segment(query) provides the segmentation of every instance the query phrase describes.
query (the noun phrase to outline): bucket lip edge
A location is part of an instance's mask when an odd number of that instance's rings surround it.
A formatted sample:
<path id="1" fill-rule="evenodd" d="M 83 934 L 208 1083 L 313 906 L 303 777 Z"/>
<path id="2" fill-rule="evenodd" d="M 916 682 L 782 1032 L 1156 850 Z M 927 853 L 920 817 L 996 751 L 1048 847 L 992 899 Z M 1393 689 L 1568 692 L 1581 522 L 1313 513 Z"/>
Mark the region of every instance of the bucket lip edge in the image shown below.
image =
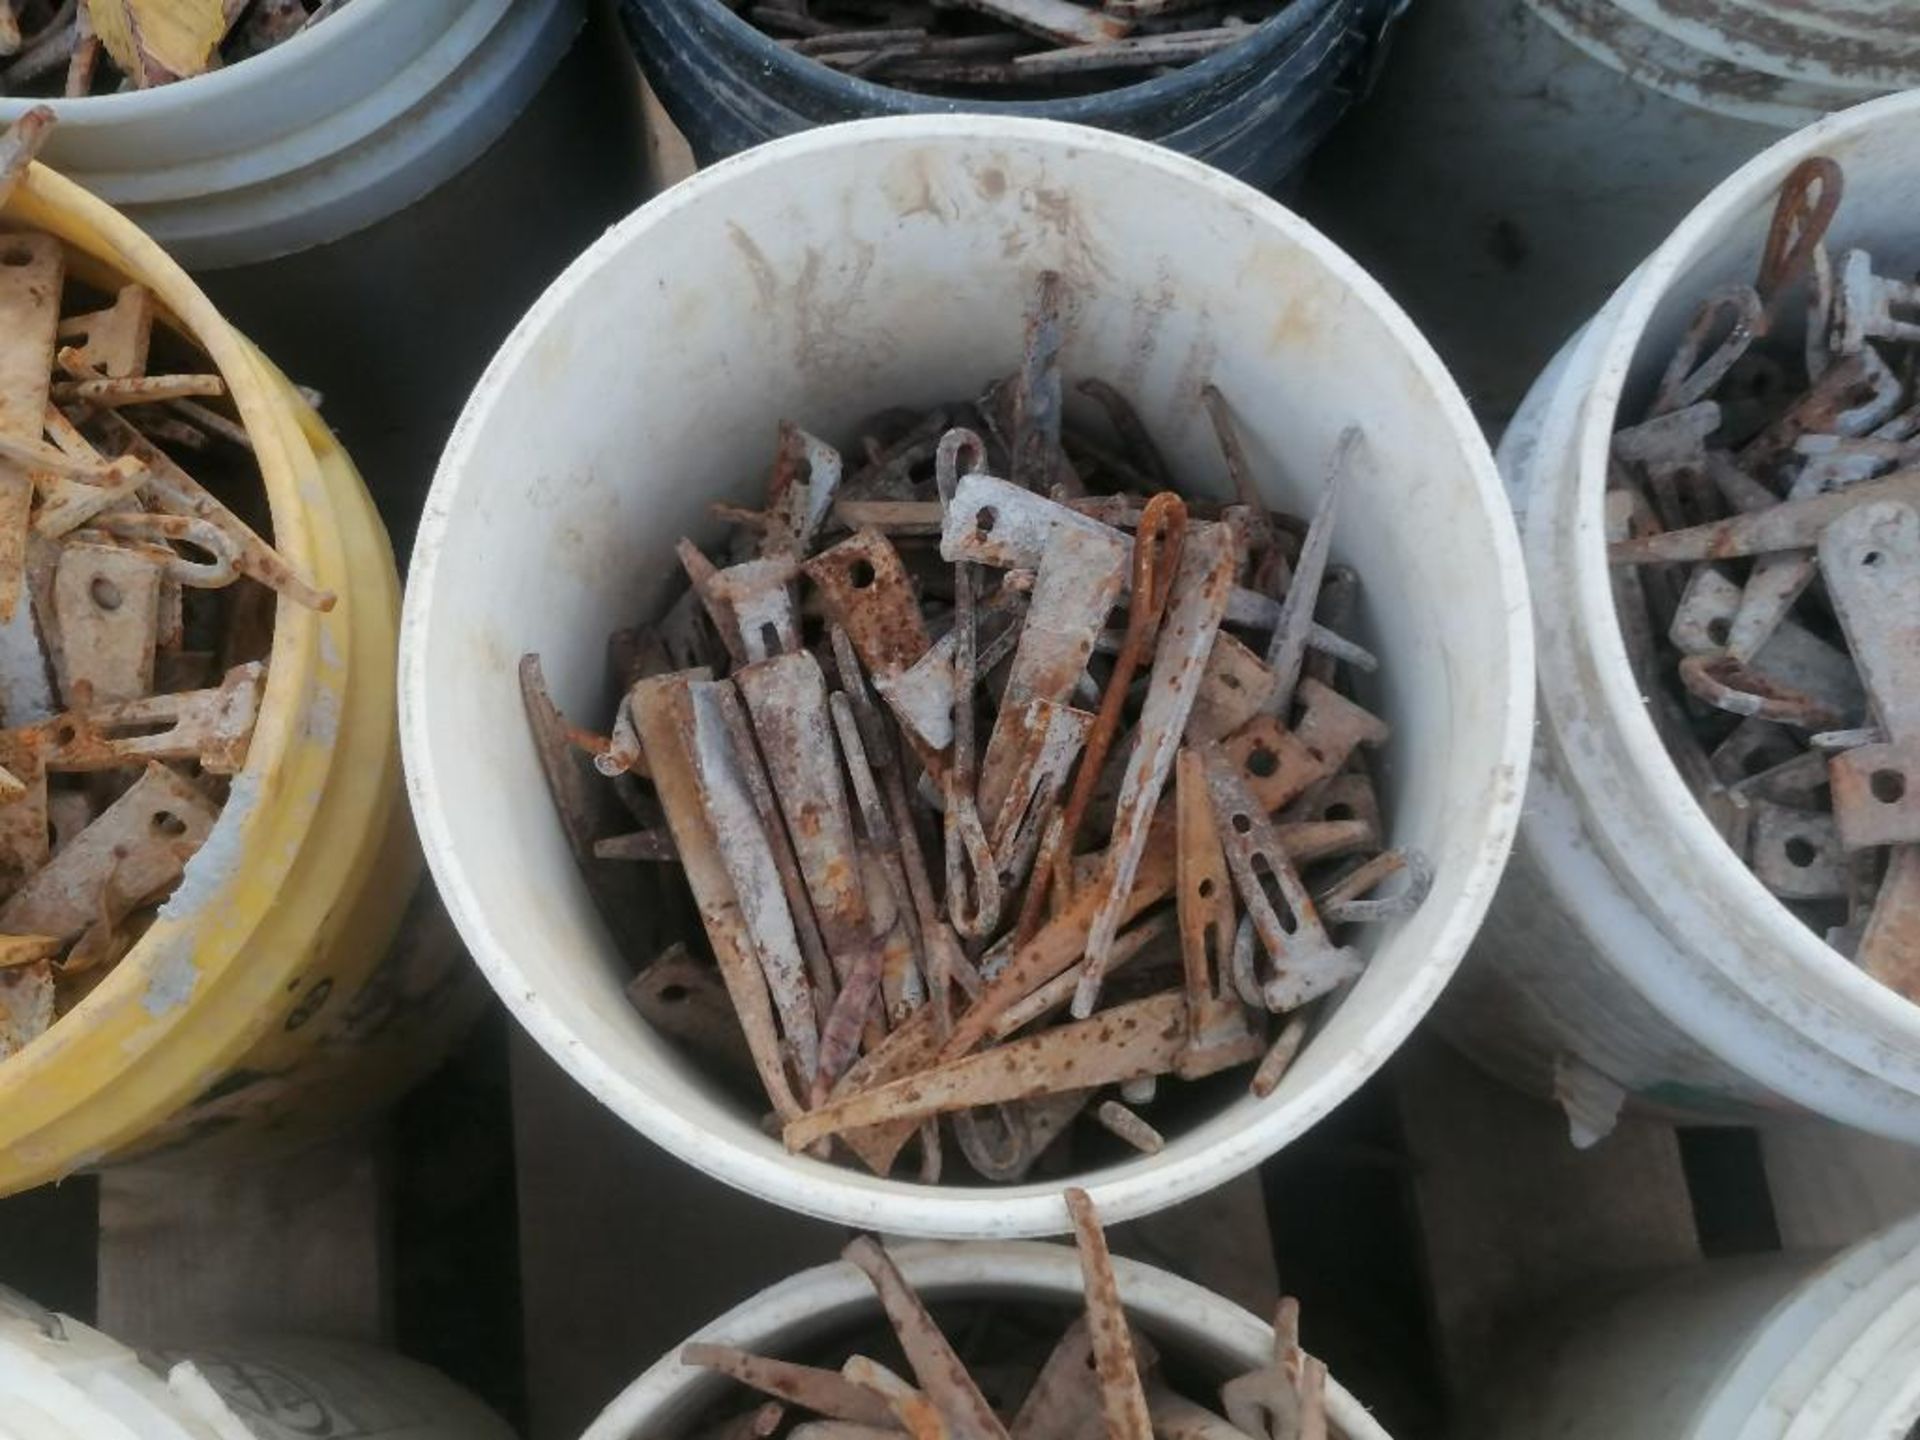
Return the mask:
<path id="1" fill-rule="evenodd" d="M 1472 852 L 1461 861 L 1460 897 L 1433 937 L 1429 962 L 1378 1022 L 1289 1103 L 1254 1110 L 1240 1127 L 1178 1156 L 1184 1168 L 1171 1176 L 1164 1156 L 1141 1157 L 1076 1176 L 1112 1222 L 1154 1213 L 1246 1171 L 1298 1139 L 1353 1093 L 1412 1033 L 1454 974 L 1483 922 L 1517 833 L 1531 753 L 1535 698 L 1534 629 L 1520 542 L 1493 457 L 1455 379 L 1418 327 L 1376 279 L 1310 222 L 1251 186 L 1197 160 L 1142 140 L 1099 129 L 1025 116 L 917 114 L 869 119 L 800 132 L 718 161 L 626 216 L 572 262 L 531 306 L 488 363 L 449 435 L 422 510 L 403 605 L 399 652 L 400 729 L 407 793 L 436 885 L 480 968 L 520 1023 L 564 1069 L 622 1119 L 696 1169 L 801 1214 L 916 1236 L 1039 1236 L 1065 1233 L 1070 1221 L 1056 1187 L 1028 1186 L 970 1190 L 873 1177 L 835 1165 L 795 1171 L 793 1158 L 714 1138 L 675 1110 L 634 1104 L 632 1084 L 527 995 L 517 962 L 496 939 L 454 856 L 459 849 L 446 827 L 423 697 L 430 597 L 476 430 L 499 392 L 576 290 L 626 253 L 648 227 L 764 167 L 781 168 L 816 150 L 881 141 L 1010 139 L 1104 151 L 1230 197 L 1253 210 L 1336 275 L 1401 345 L 1457 443 L 1463 474 L 1477 496 L 1496 568 L 1508 691 L 1487 803 L 1473 823 Z"/>
<path id="2" fill-rule="evenodd" d="M 1840 1413 L 1831 1409 L 1837 1399 L 1857 1400 L 1866 1389 L 1867 1378 L 1844 1362 L 1854 1347 L 1871 1338 L 1886 1313 L 1873 1308 L 1877 1283 L 1912 1283 L 1920 1278 L 1920 1215 L 1894 1222 L 1853 1243 L 1819 1257 L 1757 1323 L 1723 1374 L 1714 1408 L 1703 1420 L 1737 1425 L 1736 1440 L 1763 1440 L 1749 1425 L 1784 1412 L 1788 1402 L 1829 1416 L 1808 1440 L 1850 1440 L 1850 1432 L 1837 1428 L 1856 1418 L 1849 1402 Z M 1810 1333 L 1841 1347 L 1841 1354 L 1822 1376 L 1812 1377 L 1809 1392 L 1796 1398 L 1779 1394 L 1799 1378 L 1780 1364 L 1783 1350 L 1798 1354 Z M 1920 1412 L 1920 1377 L 1914 1377 L 1900 1391 L 1900 1404 L 1917 1408 L 1902 1419 L 1909 1426 Z M 1739 1397 L 1728 1397 L 1725 1392 L 1743 1384 L 1750 1399 L 1737 1413 L 1726 1413 Z M 1856 1382 L 1846 1398 L 1833 1393 L 1851 1378 Z M 1909 1315 L 1920 1302 L 1909 1301 Z M 1791 1259 L 1791 1251 L 1776 1258 Z"/>
<path id="3" fill-rule="evenodd" d="M 1920 63 L 1920 35 L 1879 27 L 1863 17 L 1831 23 L 1820 11 L 1789 5 L 1790 14 L 1740 0 L 1612 0 L 1626 22 L 1679 51 L 1700 57 L 1700 68 L 1729 67 L 1809 91 L 1830 90 L 1844 106 L 1913 87 L 1914 63 Z M 1824 44 L 1853 48 L 1872 57 L 1851 68 L 1817 55 L 1811 58 L 1798 47 Z M 1568 0 L 1526 0 L 1535 13 L 1552 13 L 1578 27 Z"/>
<path id="4" fill-rule="evenodd" d="M 1782 138 L 1846 109 L 1904 89 L 1892 83 L 1854 86 L 1775 74 L 1759 68 L 1721 60 L 1632 15 L 1622 15 L 1629 27 L 1606 34 L 1590 25 L 1564 0 L 1523 0 L 1530 12 L 1568 44 L 1637 87 L 1726 121 L 1761 126 L 1781 133 Z M 1698 74 L 1670 65 L 1659 55 L 1636 54 L 1617 37 L 1652 36 L 1651 43 L 1702 57 Z M 1711 81 L 1717 67 L 1765 78 L 1767 93 L 1744 94 L 1732 86 L 1715 89 Z"/>
<path id="5" fill-rule="evenodd" d="M 279 72 L 316 63 L 324 54 L 359 41 L 362 32 L 378 24 L 393 4 L 419 4 L 422 0 L 360 0 L 327 20 L 243 61 L 167 85 L 145 89 L 79 97 L 0 96 L 0 120 L 38 104 L 50 104 L 72 125 L 150 124 L 187 109 L 218 104 L 243 88 L 269 88 Z M 519 0 L 441 0 L 451 17 L 480 4 L 497 8 L 496 22 Z"/>
<path id="6" fill-rule="evenodd" d="M 589 1426 L 582 1440 L 622 1440 L 660 1408 L 710 1373 L 684 1365 L 678 1358 L 684 1344 L 700 1341 L 749 1345 L 766 1341 L 822 1308 L 870 1303 L 877 1316 L 881 1308 L 865 1276 L 845 1260 L 833 1260 L 783 1276 L 698 1328 L 629 1383 Z M 1029 1293 L 1035 1301 L 1079 1298 L 1085 1293 L 1078 1258 L 1070 1246 L 1031 1240 L 919 1241 L 886 1244 L 888 1252 L 913 1288 L 930 1297 L 969 1285 Z M 1152 1263 L 1115 1255 L 1111 1258 L 1125 1308 L 1148 1322 L 1184 1319 L 1217 1323 L 1219 1344 L 1238 1353 L 1236 1363 L 1259 1364 L 1272 1351 L 1271 1325 L 1222 1294 Z M 1390 1440 L 1358 1399 L 1328 1374 L 1329 1415 L 1352 1440 Z"/>
<path id="7" fill-rule="evenodd" d="M 1581 622 L 1586 646 L 1597 654 L 1598 699 L 1593 709 L 1606 717 L 1637 774 L 1656 774 L 1669 783 L 1646 787 L 1661 814 L 1654 830 L 1670 835 L 1726 876 L 1728 896 L 1750 920 L 1767 919 L 1781 934 L 1780 945 L 1796 972 L 1814 983 L 1820 1002 L 1835 1021 L 1866 1015 L 1920 1044 L 1920 1006 L 1865 975 L 1787 911 L 1723 842 L 1689 794 L 1630 681 L 1623 640 L 1607 599 L 1605 627 Z M 1600 313 L 1619 304 L 1610 329 L 1597 348 L 1591 381 L 1573 430 L 1570 459 L 1576 467 L 1575 490 L 1585 492 L 1595 463 L 1603 466 L 1626 382 L 1654 312 L 1673 292 L 1674 283 L 1695 260 L 1721 216 L 1774 194 L 1791 163 L 1834 142 L 1877 127 L 1888 115 L 1920 114 L 1920 90 L 1892 94 L 1840 111 L 1767 147 L 1710 190 L 1628 278 Z M 1735 967 L 1708 961 L 1785 1024 L 1832 1050 L 1778 988 L 1782 976 L 1742 951 Z M 1582 550 L 1569 583 L 1590 619 L 1606 589 L 1605 559 Z M 1630 976 L 1650 970 L 1653 958 L 1629 956 L 1619 965 Z"/>
<path id="8" fill-rule="evenodd" d="M 579 21 L 557 4 L 544 16 L 527 9 L 508 12 L 450 73 L 410 100 L 401 112 L 364 129 L 324 153 L 296 154 L 297 131 L 241 153 L 250 163 L 268 159 L 280 166 L 269 173 L 223 181 L 223 173 L 235 169 L 232 154 L 149 168 L 147 174 L 167 177 L 168 188 L 113 201 L 195 274 L 270 263 L 351 238 L 404 212 L 479 164 L 556 73 L 576 39 Z M 473 122 L 436 136 L 419 118 L 457 102 L 480 81 L 495 87 L 463 117 Z M 76 172 L 104 191 L 119 188 L 134 170 Z M 526 50 L 499 54 L 500 44 L 530 38 Z M 496 104 L 501 95 L 515 95 L 517 105 L 500 109 Z M 366 104 L 371 96 L 355 99 L 353 108 Z M 506 30 L 523 19 L 519 33 Z"/>
<path id="9" fill-rule="evenodd" d="M 1366 0 L 1299 0 L 1256 26 L 1248 35 L 1218 53 L 1188 63 L 1171 75 L 1158 76 L 1089 95 L 1053 101 L 978 99 L 930 96 L 834 71 L 809 57 L 795 54 L 716 0 L 690 0 L 704 13 L 690 21 L 724 29 L 752 46 L 754 61 L 799 83 L 817 84 L 822 74 L 848 85 L 848 97 L 885 110 L 878 118 L 966 113 L 983 116 L 1053 120 L 1057 123 L 1085 123 L 1089 112 L 1108 102 L 1126 101 L 1119 109 L 1176 98 L 1187 89 L 1204 89 L 1214 77 L 1244 62 L 1246 49 L 1257 42 L 1270 49 L 1339 7 L 1346 7 L 1359 16 L 1366 8 Z M 963 111 L 918 108 L 921 100 L 959 105 Z M 622 10 L 637 8 L 633 0 L 621 0 Z"/>

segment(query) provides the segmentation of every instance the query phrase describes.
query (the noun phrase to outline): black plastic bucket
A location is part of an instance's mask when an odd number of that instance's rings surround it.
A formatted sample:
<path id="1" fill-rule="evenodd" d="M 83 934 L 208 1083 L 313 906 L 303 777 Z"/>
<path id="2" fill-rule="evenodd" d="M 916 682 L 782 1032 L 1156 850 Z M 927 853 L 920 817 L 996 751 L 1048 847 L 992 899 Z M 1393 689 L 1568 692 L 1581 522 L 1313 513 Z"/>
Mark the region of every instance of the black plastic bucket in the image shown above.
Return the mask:
<path id="1" fill-rule="evenodd" d="M 626 27 L 649 81 L 702 165 L 794 131 L 841 121 L 910 113 L 1010 113 L 1094 125 L 1163 144 L 1269 189 L 1301 164 L 1352 102 L 1369 87 L 1393 21 L 1411 0 L 1296 0 L 1238 44 L 1168 75 L 1092 95 L 1045 101 L 1001 101 L 935 97 L 874 84 L 793 53 L 714 0 L 621 0 Z"/>

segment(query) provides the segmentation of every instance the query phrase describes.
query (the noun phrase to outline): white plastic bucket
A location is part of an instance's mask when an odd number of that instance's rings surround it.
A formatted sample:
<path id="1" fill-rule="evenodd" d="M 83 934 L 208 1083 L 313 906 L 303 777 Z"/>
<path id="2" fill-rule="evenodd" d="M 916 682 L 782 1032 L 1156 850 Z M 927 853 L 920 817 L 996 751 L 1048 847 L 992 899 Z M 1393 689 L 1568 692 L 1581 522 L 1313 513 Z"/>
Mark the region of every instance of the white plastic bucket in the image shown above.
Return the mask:
<path id="1" fill-rule="evenodd" d="M 1766 152 L 1725 182 L 1672 234 L 1539 381 L 1501 447 L 1501 461 L 1518 510 L 1535 604 L 1541 706 L 1535 762 L 1515 856 L 1473 958 L 1442 1010 L 1450 1032 L 1489 1067 L 1544 1093 L 1562 1078 L 1601 1078 L 1648 1102 L 1691 1112 L 1738 1117 L 1799 1108 L 1910 1142 L 1920 1142 L 1920 1009 L 1859 971 L 1769 894 L 1696 806 L 1654 730 L 1629 667 L 1612 604 L 1601 524 L 1606 461 L 1623 394 L 1642 395 L 1699 300 L 1718 285 L 1753 276 L 1782 178 L 1805 156 L 1829 155 L 1846 169 L 1846 196 L 1829 241 L 1836 249 L 1865 244 L 1888 273 L 1910 273 L 1920 261 L 1920 234 L 1911 222 L 1920 193 L 1920 92 L 1835 115 Z"/>
<path id="2" fill-rule="evenodd" d="M 1160 1346 L 1214 1383 L 1269 1363 L 1274 1342 L 1270 1326 L 1231 1302 L 1176 1275 L 1132 1260 L 1113 1259 L 1122 1302 L 1137 1324 Z M 1004 1242 L 906 1245 L 890 1251 L 910 1284 L 929 1304 L 967 1299 L 1019 1301 L 1060 1309 L 1063 1319 L 1085 1307 L 1082 1274 L 1075 1252 L 1063 1246 Z M 757 1353 L 804 1360 L 808 1345 L 881 1318 L 869 1280 L 850 1264 L 837 1262 L 798 1273 L 741 1304 L 688 1339 L 736 1346 Z M 677 1349 L 651 1367 L 611 1404 L 588 1430 L 582 1440 L 639 1440 L 685 1433 L 690 1422 L 729 1393 L 746 1403 L 751 1393 L 729 1378 L 682 1364 Z M 1390 1440 L 1359 1402 L 1331 1376 L 1327 1388 L 1328 1416 L 1345 1440 Z"/>
<path id="3" fill-rule="evenodd" d="M 162 1378 L 146 1368 L 130 1350 L 73 1320 L 44 1311 L 7 1292 L 0 1292 L 0 1440 L 248 1440 L 230 1419 L 189 1408 Z"/>
<path id="4" fill-rule="evenodd" d="M 1749 0 L 1525 0 L 1529 8 L 1593 58 L 1659 92 L 1716 113 L 1783 128 L 1796 128 L 1866 99 L 1920 84 L 1920 22 L 1904 0 Z"/>
<path id="5" fill-rule="evenodd" d="M 1502 1375 L 1496 1423 L 1477 1432 L 1497 1440 L 1790 1440 L 1907 1440 L 1920 1418 L 1920 1217 L 1834 1256 L 1783 1255 L 1706 1264 L 1593 1308 L 1560 1324 L 1535 1322 Z"/>
<path id="6" fill-rule="evenodd" d="M 230 1346 L 198 1345 L 186 1347 L 176 1359 L 168 1383 L 190 1405 L 231 1415 L 242 1426 L 238 1433 L 259 1440 L 311 1440 L 315 1437 L 349 1437 L 353 1440 L 514 1440 L 513 1431 L 481 1402 L 435 1370 L 381 1349 L 352 1342 L 297 1338 L 238 1342 Z"/>
<path id="7" fill-rule="evenodd" d="M 1317 157 L 1306 189 L 1308 212 L 1382 280 L 1431 338 L 1484 418 L 1504 423 L 1545 361 L 1694 205 L 1738 166 L 1821 114 L 1920 82 L 1920 5 L 1900 0 L 1422 0 L 1409 11 L 1375 93 L 1346 119 Z M 1671 85 L 1630 51 L 1632 37 L 1647 40 L 1665 26 Z M 1817 97 L 1783 104 L 1774 82 L 1804 90 L 1823 73 Z"/>
<path id="8" fill-rule="evenodd" d="M 436 1372 L 373 1347 L 334 1341 L 260 1341 L 229 1349 L 197 1349 L 162 1375 L 124 1346 L 68 1317 L 53 1314 L 0 1290 L 0 1440 L 310 1440 L 319 1436 L 351 1436 L 355 1440 L 513 1440 L 512 1430 L 472 1397 Z"/>
<path id="9" fill-rule="evenodd" d="M 700 173 L 616 227 L 554 284 L 494 359 L 455 430 L 423 515 L 403 624 L 402 713 L 410 791 L 436 879 L 470 950 L 523 1025 L 588 1089 L 658 1144 L 720 1179 L 797 1211 L 895 1233 L 961 1238 L 1057 1233 L 1068 1227 L 1059 1184 L 1083 1183 L 1115 1222 L 1176 1203 L 1253 1166 L 1311 1126 L 1384 1061 L 1431 1006 L 1477 926 L 1510 844 L 1531 721 L 1528 610 L 1507 511 L 1479 434 L 1446 373 L 1401 313 L 1357 267 L 1293 214 L 1241 184 L 1173 153 L 1102 132 L 1008 117 L 910 117 L 823 129 L 774 143 Z M 1362 576 L 1365 642 L 1383 659 L 1375 702 L 1397 733 L 1381 754 L 1392 843 L 1418 846 L 1438 864 L 1435 889 L 1414 917 L 1361 936 L 1369 967 L 1269 1100 L 1242 1098 L 1148 1156 L 1065 1181 L 990 1188 L 927 1187 L 790 1154 L 633 1011 L 622 989 L 641 957 L 619 953 L 577 874 L 533 751 L 517 685 L 518 658 L 537 651 L 560 706 L 584 718 L 601 705 L 606 633 L 661 609 L 676 575 L 675 538 L 715 534 L 708 502 L 755 500 L 781 416 L 837 440 L 877 407 L 951 400 L 1018 366 L 1023 314 L 1039 271 L 1062 271 L 1073 306 L 1063 359 L 1069 378 L 1103 374 L 1132 394 L 1176 471 L 1227 490 L 1197 393 L 1209 377 L 1239 401 L 1258 475 L 1277 504 L 1305 507 L 1343 426 L 1361 425 L 1376 461 L 1357 472 L 1334 550 Z"/>
<path id="10" fill-rule="evenodd" d="M 41 159 L 127 214 L 189 268 L 199 270 L 262 261 L 332 241 L 403 209 L 457 173 L 501 136 L 556 66 L 582 25 L 585 0 L 358 0 L 266 54 L 185 82 L 148 90 L 50 102 L 61 118 Z M 0 124 L 10 120 L 37 100 L 0 97 Z"/>

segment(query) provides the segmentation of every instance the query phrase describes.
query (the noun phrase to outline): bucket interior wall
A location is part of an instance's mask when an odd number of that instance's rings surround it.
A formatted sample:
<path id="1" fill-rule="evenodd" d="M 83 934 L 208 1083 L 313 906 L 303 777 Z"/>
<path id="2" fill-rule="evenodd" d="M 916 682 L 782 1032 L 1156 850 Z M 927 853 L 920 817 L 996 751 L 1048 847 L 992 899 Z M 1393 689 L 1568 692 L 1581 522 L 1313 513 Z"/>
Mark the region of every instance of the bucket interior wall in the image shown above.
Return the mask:
<path id="1" fill-rule="evenodd" d="M 537 652 L 558 703 L 581 724 L 604 725 L 604 644 L 610 629 L 656 616 L 680 585 L 676 539 L 717 540 L 708 502 L 759 500 L 782 417 L 845 445 L 875 410 L 968 397 L 1019 366 L 1023 313 L 1041 270 L 1062 272 L 1072 307 L 1063 359 L 1068 381 L 1100 375 L 1128 392 L 1189 487 L 1220 496 L 1228 486 L 1197 396 L 1212 380 L 1235 406 L 1261 485 L 1275 505 L 1308 512 L 1342 427 L 1360 424 L 1368 443 L 1343 505 L 1334 556 L 1362 575 L 1365 622 L 1358 637 L 1382 657 L 1375 702 L 1396 730 L 1380 758 L 1393 844 L 1421 846 L 1437 865 L 1434 893 L 1414 917 L 1360 937 L 1372 964 L 1270 1104 L 1293 1109 L 1296 1134 L 1380 1063 L 1437 993 L 1478 919 L 1516 807 L 1526 628 L 1493 476 L 1464 405 L 1417 334 L 1353 265 L 1280 207 L 1198 166 L 1127 143 L 1061 144 L 1072 131 L 1025 122 L 913 120 L 791 141 L 780 171 L 729 183 L 754 156 L 716 167 L 614 231 L 548 293 L 490 369 L 456 433 L 429 505 L 408 626 L 412 786 L 443 890 L 477 954 L 513 957 L 493 973 L 525 1022 L 610 1104 L 688 1128 L 686 1147 L 711 1154 L 711 1139 L 826 1176 L 822 1163 L 789 1156 L 634 1013 L 621 991 L 641 957 L 618 953 L 578 877 L 535 761 L 516 683 L 519 657 Z M 1179 1166 L 1196 1145 L 1246 1146 L 1255 1102 L 1245 1097 L 1156 1156 L 1127 1162 L 1129 1176 Z M 883 1182 L 834 1166 L 839 1183 L 871 1189 Z M 993 1234 L 992 1196 L 981 1195 L 981 1223 Z"/>
<path id="2" fill-rule="evenodd" d="M 1818 152 L 1839 162 L 1850 180 L 1825 242 L 1837 274 L 1847 250 L 1863 248 L 1872 255 L 1876 274 L 1903 279 L 1920 271 L 1920 229 L 1912 218 L 1920 200 L 1920 167 L 1912 153 L 1912 131 L 1894 125 L 1850 131 Z M 1775 193 L 1755 194 L 1743 209 L 1731 211 L 1716 224 L 1707 245 L 1696 245 L 1653 311 L 1637 351 L 1623 399 L 1620 424 L 1640 417 L 1664 368 L 1701 301 L 1725 284 L 1754 284 L 1774 208 Z M 1804 333 L 1809 285 L 1804 279 L 1791 290 L 1782 308 L 1781 333 L 1785 344 L 1796 347 Z"/>

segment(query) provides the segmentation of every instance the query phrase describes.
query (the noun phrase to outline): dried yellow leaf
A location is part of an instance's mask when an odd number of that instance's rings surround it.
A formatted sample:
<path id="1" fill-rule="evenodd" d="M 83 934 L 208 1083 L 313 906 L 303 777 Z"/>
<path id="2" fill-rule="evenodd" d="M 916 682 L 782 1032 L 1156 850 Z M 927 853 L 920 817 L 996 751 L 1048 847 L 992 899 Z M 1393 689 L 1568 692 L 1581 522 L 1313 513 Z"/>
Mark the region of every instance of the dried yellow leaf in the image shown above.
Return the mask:
<path id="1" fill-rule="evenodd" d="M 231 24 L 227 0 L 85 0 L 94 29 L 113 61 L 140 86 L 159 76 L 190 77 L 204 73 L 211 66 Z"/>
<path id="2" fill-rule="evenodd" d="M 37 935 L 0 935 L 0 969 L 35 963 L 56 956 L 64 943 L 57 938 Z"/>

